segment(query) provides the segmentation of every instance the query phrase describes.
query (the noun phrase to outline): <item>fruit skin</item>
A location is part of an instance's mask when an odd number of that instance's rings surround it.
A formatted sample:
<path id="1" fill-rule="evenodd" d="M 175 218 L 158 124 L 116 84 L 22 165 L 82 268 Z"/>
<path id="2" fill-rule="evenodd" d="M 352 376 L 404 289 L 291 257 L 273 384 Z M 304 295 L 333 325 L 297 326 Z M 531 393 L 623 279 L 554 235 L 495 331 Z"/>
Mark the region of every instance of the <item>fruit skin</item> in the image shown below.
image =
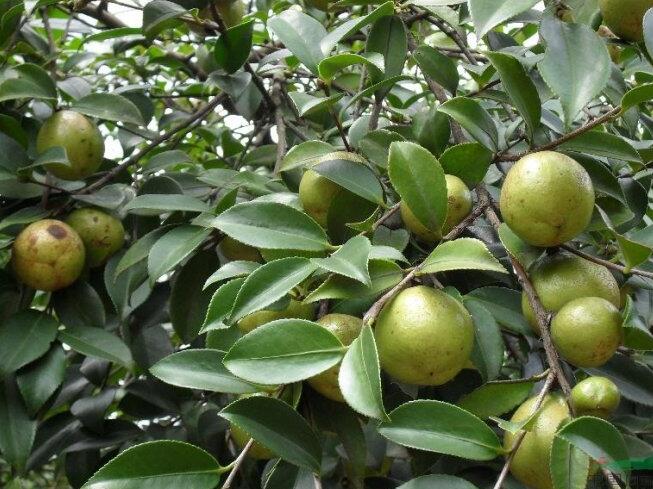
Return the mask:
<path id="1" fill-rule="evenodd" d="M 247 453 L 248 456 L 257 460 L 267 460 L 275 457 L 275 454 L 257 442 L 255 441 L 250 448 Z M 231 436 L 237 446 L 242 450 L 251 437 L 249 434 L 234 424 L 231 424 L 230 430 L 231 432 Z"/>
<path id="2" fill-rule="evenodd" d="M 255 248 L 240 242 L 228 236 L 225 236 L 220 243 L 218 247 L 224 257 L 231 261 L 240 260 L 250 261 L 260 263 L 264 261 L 259 251 Z"/>
<path id="3" fill-rule="evenodd" d="M 643 41 L 643 18 L 647 10 L 653 6 L 653 0 L 599 0 L 599 7 L 605 24 L 618 36 L 623 39 L 628 41 L 639 42 Z"/>
<path id="4" fill-rule="evenodd" d="M 299 199 L 306 213 L 322 226 L 326 228 L 328 211 L 335 196 L 344 189 L 335 183 L 323 176 L 312 170 L 307 170 L 302 177 L 299 187 Z"/>
<path id="5" fill-rule="evenodd" d="M 618 309 L 611 303 L 602 298 L 596 297 L 582 297 L 569 302 L 560 309 L 553 319 L 551 325 L 551 334 L 553 341 L 562 357 L 570 363 L 578 367 L 598 367 L 604 364 L 613 356 L 622 340 L 622 325 L 623 319 Z"/>
<path id="6" fill-rule="evenodd" d="M 213 3 L 223 22 L 225 27 L 229 28 L 241 23 L 244 15 L 245 15 L 245 4 L 240 0 L 214 0 Z M 207 5 L 199 10 L 198 15 L 199 18 L 205 20 L 213 20 L 212 10 L 210 6 L 210 2 L 207 2 Z M 203 30 L 200 26 L 191 26 L 193 31 L 201 34 Z"/>
<path id="7" fill-rule="evenodd" d="M 513 476 L 527 487 L 534 489 L 552 489 L 553 487 L 549 469 L 551 448 L 556 431 L 560 424 L 570 419 L 569 409 L 563 398 L 554 394 L 545 397 L 541 407 L 533 422 L 531 430 L 525 436 L 520 446 L 516 451 L 509 470 Z M 520 422 L 531 416 L 536 402 L 536 396 L 527 400 L 519 407 L 511 418 L 511 422 Z M 509 451 L 512 447 L 516 436 L 506 431 L 504 438 L 504 448 Z"/>
<path id="8" fill-rule="evenodd" d="M 92 268 L 103 265 L 112 255 L 122 248 L 125 238 L 125 231 L 121 221 L 110 215 L 97 209 L 87 208 L 74 210 L 66 219 L 66 223 L 72 227 L 78 234 L 84 243 L 86 251 L 87 264 Z"/>
<path id="9" fill-rule="evenodd" d="M 569 301 L 582 297 L 600 297 L 619 307 L 621 300 L 618 284 L 608 269 L 601 265 L 590 262 L 580 257 L 566 253 L 560 253 L 553 255 L 547 255 L 534 264 L 530 270 L 530 277 L 534 287 L 545 309 L 554 313 L 558 311 Z M 539 328 L 526 294 L 522 292 L 522 312 L 535 332 L 539 334 Z"/>
<path id="10" fill-rule="evenodd" d="M 14 270 L 20 281 L 33 288 L 45 291 L 55 291 L 68 286 L 75 282 L 82 272 L 85 261 L 85 249 L 81 238 L 72 228 L 62 221 L 51 219 L 44 219 L 28 225 L 18 236 L 13 244 L 12 257 Z"/>
<path id="11" fill-rule="evenodd" d="M 375 334 L 381 365 L 386 372 L 402 382 L 420 385 L 441 385 L 452 379 L 467 363 L 474 344 L 474 329 L 471 316 L 461 303 L 444 292 L 424 286 L 415 286 L 402 291 L 389 303 L 384 306 L 378 318 L 375 329 Z"/>
<path id="12" fill-rule="evenodd" d="M 263 310 L 252 313 L 239 320 L 237 324 L 239 328 L 243 333 L 247 333 L 266 323 L 280 319 L 293 318 L 313 320 L 315 311 L 313 304 L 307 304 L 291 299 L 288 307 L 283 310 Z"/>
<path id="13" fill-rule="evenodd" d="M 345 346 L 349 346 L 359 335 L 363 326 L 363 321 L 359 318 L 351 315 L 332 313 L 322 317 L 316 322 L 323 326 L 336 336 Z M 338 378 L 340 367 L 337 365 L 316 376 L 309 379 L 308 382 L 317 392 L 330 399 L 339 402 L 345 402 L 339 387 Z"/>
<path id="14" fill-rule="evenodd" d="M 445 175 L 447 191 L 447 216 L 441 231 L 431 231 L 421 223 L 406 204 L 402 201 L 400 204 L 400 211 L 402 219 L 407 228 L 420 240 L 429 244 L 434 244 L 441 240 L 442 236 L 447 234 L 457 225 L 467 217 L 472 209 L 472 198 L 471 193 L 465 183 L 459 178 L 453 175 Z"/>
<path id="15" fill-rule="evenodd" d="M 45 165 L 48 171 L 58 178 L 65 180 L 81 180 L 95 173 L 102 163 L 104 152 L 104 141 L 100 132 L 93 122 L 82 114 L 68 110 L 62 110 L 51 116 L 41 127 L 37 136 L 37 150 L 39 154 L 54 146 L 61 146 L 65 148 L 71 166 L 56 164 Z"/>
<path id="16" fill-rule="evenodd" d="M 621 397 L 618 387 L 608 378 L 597 376 L 591 376 L 580 382 L 571 390 L 571 399 L 578 416 L 594 416 L 607 419 L 615 412 L 619 405 Z"/>
<path id="17" fill-rule="evenodd" d="M 573 159 L 565 155 L 550 151 L 544 151 L 530 154 L 520 159 L 508 172 L 501 191 L 500 206 L 503 217 L 508 226 L 524 241 L 534 246 L 547 247 L 557 246 L 575 237 L 585 230 L 591 219 L 594 207 L 595 195 L 590 177 L 586 170 Z"/>

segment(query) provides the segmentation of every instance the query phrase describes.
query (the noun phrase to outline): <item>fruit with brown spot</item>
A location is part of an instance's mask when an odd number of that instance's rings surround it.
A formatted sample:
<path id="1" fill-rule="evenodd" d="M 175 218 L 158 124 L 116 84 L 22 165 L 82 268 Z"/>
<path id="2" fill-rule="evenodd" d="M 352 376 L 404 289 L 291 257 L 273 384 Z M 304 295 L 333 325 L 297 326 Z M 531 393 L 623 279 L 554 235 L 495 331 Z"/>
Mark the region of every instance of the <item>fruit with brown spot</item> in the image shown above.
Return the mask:
<path id="1" fill-rule="evenodd" d="M 84 243 L 86 251 L 87 264 L 92 268 L 102 266 L 113 255 L 122 248 L 125 238 L 125 230 L 120 220 L 100 210 L 91 208 L 84 208 L 73 211 L 65 221 L 78 233 Z"/>

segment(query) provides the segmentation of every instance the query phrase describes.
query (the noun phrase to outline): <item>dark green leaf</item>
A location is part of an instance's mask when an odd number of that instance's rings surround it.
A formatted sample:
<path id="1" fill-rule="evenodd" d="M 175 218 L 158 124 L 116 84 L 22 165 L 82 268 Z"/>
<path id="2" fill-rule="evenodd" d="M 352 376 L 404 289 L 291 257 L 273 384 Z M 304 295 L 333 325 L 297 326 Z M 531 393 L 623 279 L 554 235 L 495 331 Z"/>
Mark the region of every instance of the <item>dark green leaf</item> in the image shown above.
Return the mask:
<path id="1" fill-rule="evenodd" d="M 368 263 L 372 247 L 369 239 L 363 236 L 357 236 L 348 241 L 337 251 L 327 258 L 312 258 L 311 262 L 318 266 L 331 272 L 351 278 L 369 286 L 371 282 L 368 269 Z"/>
<path id="2" fill-rule="evenodd" d="M 371 202 L 379 204 L 383 204 L 384 200 L 383 195 L 383 190 L 378 179 L 372 171 L 365 165 L 360 162 L 360 158 L 353 154 L 342 152 L 337 152 L 322 157 L 319 162 L 311 166 L 311 169 L 342 187 L 359 196 Z"/>
<path id="3" fill-rule="evenodd" d="M 52 347 L 48 352 L 36 361 L 19 372 L 16 376 L 17 383 L 29 413 L 35 414 L 58 388 L 64 380 L 66 368 L 66 357 L 63 348 L 57 344 Z"/>
<path id="4" fill-rule="evenodd" d="M 459 75 L 455 63 L 448 57 L 441 53 L 436 49 L 427 45 L 421 45 L 413 52 L 413 56 L 425 75 L 432 79 L 445 88 L 451 93 L 455 95 L 459 81 Z"/>
<path id="5" fill-rule="evenodd" d="M 37 425 L 36 420 L 31 420 L 25 408 L 13 376 L 9 376 L 0 383 L 0 450 L 4 460 L 22 470 L 31 451 L 35 436 Z"/>
<path id="6" fill-rule="evenodd" d="M 218 66 L 222 67 L 229 73 L 234 73 L 247 61 L 252 45 L 252 37 L 254 24 L 254 20 L 248 20 L 229 29 L 219 37 L 215 44 L 214 51 L 214 56 Z"/>
<path id="7" fill-rule="evenodd" d="M 45 70 L 34 64 L 26 63 L 11 68 L 0 85 L 0 101 L 23 98 L 36 99 L 57 99 L 57 92 L 55 83 Z"/>
<path id="8" fill-rule="evenodd" d="M 476 140 L 491 151 L 496 151 L 498 144 L 498 135 L 497 128 L 494 121 L 490 115 L 479 103 L 472 99 L 464 97 L 456 97 L 446 102 L 439 107 L 439 110 L 447 114 L 462 126 Z"/>
<path id="9" fill-rule="evenodd" d="M 131 101 L 125 97 L 116 94 L 102 93 L 94 93 L 77 100 L 72 105 L 72 109 L 83 114 L 101 119 L 120 122 L 129 123 L 141 126 L 146 125 L 137 106 Z"/>
<path id="10" fill-rule="evenodd" d="M 448 147 L 440 157 L 440 162 L 446 174 L 450 174 L 459 177 L 469 186 L 474 186 L 483 180 L 492 161 L 493 156 L 492 152 L 479 143 L 464 143 Z"/>
<path id="11" fill-rule="evenodd" d="M 133 361 L 130 350 L 124 342 L 114 334 L 100 328 L 92 327 L 77 327 L 68 327 L 59 333 L 59 339 L 64 343 L 74 350 L 85 355 L 103 359 L 112 362 L 119 363 L 127 367 L 131 366 Z"/>
<path id="12" fill-rule="evenodd" d="M 211 230 L 196 226 L 184 225 L 176 228 L 168 232 L 154 243 L 149 251 L 147 266 L 150 279 L 153 282 L 176 266 L 194 251 L 209 235 Z"/>

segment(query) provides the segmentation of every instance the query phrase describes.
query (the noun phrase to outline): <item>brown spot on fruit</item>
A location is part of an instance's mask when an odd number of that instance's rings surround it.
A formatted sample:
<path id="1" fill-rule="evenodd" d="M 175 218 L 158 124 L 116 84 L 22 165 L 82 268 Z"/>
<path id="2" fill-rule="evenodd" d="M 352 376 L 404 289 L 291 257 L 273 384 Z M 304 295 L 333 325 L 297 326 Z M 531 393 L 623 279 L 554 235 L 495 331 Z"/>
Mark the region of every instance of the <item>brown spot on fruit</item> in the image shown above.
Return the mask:
<path id="1" fill-rule="evenodd" d="M 48 226 L 47 230 L 50 235 L 59 240 L 63 239 L 67 236 L 67 232 L 62 226 L 55 224 Z"/>

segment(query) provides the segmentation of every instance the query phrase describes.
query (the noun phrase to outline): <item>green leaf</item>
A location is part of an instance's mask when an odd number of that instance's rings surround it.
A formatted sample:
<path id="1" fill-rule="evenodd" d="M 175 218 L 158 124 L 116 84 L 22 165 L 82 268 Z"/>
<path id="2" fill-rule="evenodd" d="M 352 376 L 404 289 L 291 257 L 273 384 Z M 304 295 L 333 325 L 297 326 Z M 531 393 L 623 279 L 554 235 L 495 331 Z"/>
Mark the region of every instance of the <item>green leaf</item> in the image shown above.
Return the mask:
<path id="1" fill-rule="evenodd" d="M 53 316 L 34 310 L 30 309 L 21 311 L 11 316 L 0 324 L 0 378 L 26 365 L 41 356 L 49 350 L 51 343 L 56 339 L 59 322 Z"/>
<path id="2" fill-rule="evenodd" d="M 59 339 L 64 343 L 74 350 L 84 355 L 103 359 L 112 362 L 121 364 L 130 368 L 133 362 L 130 350 L 124 342 L 114 334 L 100 328 L 94 327 L 84 327 L 76 326 L 74 327 L 68 327 L 64 330 L 59 332 Z"/>
<path id="3" fill-rule="evenodd" d="M 514 332 L 528 336 L 532 336 L 533 332 L 523 316 L 521 306 L 521 293 L 517 291 L 503 287 L 488 286 L 475 289 L 465 296 L 465 301 L 470 300 L 479 301 L 494 317 L 497 322 L 502 326 Z"/>
<path id="4" fill-rule="evenodd" d="M 84 36 L 82 39 L 82 43 L 85 43 L 95 41 L 102 41 L 119 38 L 121 39 L 130 36 L 142 35 L 142 29 L 133 27 L 117 27 L 119 28 L 108 29 L 92 34 Z"/>
<path id="5" fill-rule="evenodd" d="M 124 451 L 110 461 L 99 470 L 84 484 L 83 489 L 160 489 L 164 487 L 184 487 L 188 489 L 213 489 L 219 484 L 219 464 L 210 454 L 199 448 L 184 442 L 168 440 L 161 440 L 139 444 Z"/>
<path id="6" fill-rule="evenodd" d="M 404 137 L 395 132 L 382 129 L 368 132 L 365 136 L 359 143 L 359 147 L 362 153 L 372 162 L 381 168 L 387 168 L 388 162 L 389 149 L 392 143 L 396 141 L 405 141 Z"/>
<path id="7" fill-rule="evenodd" d="M 199 389 L 214 392 L 240 394 L 257 392 L 259 388 L 241 380 L 232 375 L 222 364 L 224 353 L 217 350 L 205 349 L 190 349 L 177 352 L 162 359 L 150 368 L 150 373 L 161 380 L 169 384 L 190 389 Z"/>
<path id="8" fill-rule="evenodd" d="M 639 316 L 637 311 L 630 296 L 627 296 L 623 314 L 624 319 L 623 326 L 624 339 L 623 346 L 637 350 L 653 350 L 653 336 L 643 321 Z"/>
<path id="9" fill-rule="evenodd" d="M 631 108 L 646 102 L 653 100 L 653 83 L 646 83 L 631 89 L 625 93 L 621 101 L 621 107 L 623 112 L 624 112 Z M 653 17 L 648 16 L 652 19 Z"/>
<path id="10" fill-rule="evenodd" d="M 375 21 L 368 34 L 366 44 L 366 52 L 373 52 L 381 54 L 385 62 L 383 71 L 379 72 L 373 69 L 370 70 L 371 79 L 373 84 L 398 76 L 402 74 L 407 54 L 407 33 L 405 23 L 397 16 L 385 16 Z M 377 94 L 382 97 L 388 91 L 390 87 L 381 87 Z"/>
<path id="11" fill-rule="evenodd" d="M 532 263 L 536 261 L 542 253 L 542 249 L 527 244 L 512 231 L 507 224 L 502 223 L 498 230 L 498 234 L 501 241 L 506 250 L 526 269 L 528 269 Z"/>
<path id="12" fill-rule="evenodd" d="M 498 146 L 498 133 L 496 125 L 494 121 L 490 115 L 479 103 L 472 99 L 464 97 L 457 97 L 445 102 L 438 109 L 448 115 L 462 126 L 474 139 L 493 152 L 497 150 Z"/>
<path id="13" fill-rule="evenodd" d="M 319 161 L 311 166 L 311 169 L 342 187 L 359 196 L 369 201 L 382 205 L 384 202 L 383 189 L 378 179 L 371 169 L 361 162 L 360 157 L 352 153 L 342 152 L 336 152 L 322 157 Z"/>
<path id="14" fill-rule="evenodd" d="M 302 117 L 323 110 L 327 109 L 332 106 L 344 96 L 343 92 L 329 97 L 315 97 L 303 92 L 292 92 L 288 94 L 294 105 L 299 116 Z"/>
<path id="15" fill-rule="evenodd" d="M 322 24 L 309 15 L 293 9 L 288 9 L 268 20 L 268 26 L 288 49 L 314 74 L 318 75 L 318 66 L 320 62 L 325 56 L 319 44 L 327 34 L 326 30 Z"/>
<path id="16" fill-rule="evenodd" d="M 13 377 L 9 376 L 0 383 L 0 451 L 5 461 L 14 466 L 21 472 L 30 454 L 35 437 L 37 426 L 36 420 L 31 420 L 25 408 Z"/>
<path id="17" fill-rule="evenodd" d="M 16 376 L 16 380 L 21 394 L 29 413 L 33 415 L 39 410 L 58 388 L 63 383 L 66 370 L 66 358 L 65 353 L 61 345 L 55 345 L 44 355 L 36 361 L 20 371 Z"/>
<path id="18" fill-rule="evenodd" d="M 417 112 L 413 117 L 412 124 L 412 132 L 415 142 L 427 149 L 432 153 L 437 156 L 441 155 L 449 143 L 451 132 L 451 125 L 448 116 L 437 109 L 439 108 L 434 106 L 425 110 Z M 387 141 L 387 148 L 395 140 L 401 140 L 395 137 Z M 386 161 L 387 159 L 387 149 L 386 151 Z"/>
<path id="19" fill-rule="evenodd" d="M 436 247 L 433 251 L 426 259 L 418 274 L 427 274 L 453 270 L 483 270 L 492 271 L 500 273 L 509 273 L 489 251 L 483 242 L 474 238 L 460 238 L 455 240 L 442 243 Z"/>
<path id="20" fill-rule="evenodd" d="M 150 158 L 148 160 L 143 166 L 143 171 L 148 174 L 174 166 L 193 163 L 188 154 L 180 150 L 170 150 L 158 153 Z"/>
<path id="21" fill-rule="evenodd" d="M 607 377 L 617 385 L 622 396 L 634 402 L 648 406 L 653 406 L 653 372 L 648 368 L 635 362 L 633 359 L 621 354 L 617 353 L 602 367 L 584 369 L 588 374 Z"/>
<path id="22" fill-rule="evenodd" d="M 136 105 L 130 100 L 120 95 L 105 93 L 94 93 L 77 100 L 72 104 L 71 108 L 76 111 L 89 116 L 107 120 L 134 124 L 140 126 L 145 126 L 141 113 Z"/>
<path id="23" fill-rule="evenodd" d="M 361 54 L 349 53 L 339 53 L 324 59 L 319 63 L 318 68 L 319 75 L 322 80 L 329 81 L 333 79 L 338 72 L 352 65 L 361 64 L 374 68 L 381 71 L 384 69 L 384 63 L 383 56 L 378 53 L 365 53 Z M 298 92 L 290 92 L 291 97 Z"/>
<path id="24" fill-rule="evenodd" d="M 330 32 L 321 40 L 320 45 L 323 53 L 329 54 L 336 45 L 341 41 L 384 16 L 388 16 L 394 14 L 394 3 L 391 1 L 387 1 L 368 14 L 353 18 L 344 22 Z"/>
<path id="25" fill-rule="evenodd" d="M 437 159 L 428 151 L 415 143 L 407 142 L 395 142 L 390 145 L 388 171 L 391 182 L 403 201 L 423 225 L 432 231 L 440 230 L 446 218 L 447 212 L 447 190 L 444 172 Z"/>
<path id="26" fill-rule="evenodd" d="M 590 466 L 590 461 L 587 455 L 582 451 L 561 438 L 556 436 L 553 440 L 550 453 L 550 471 L 554 489 L 585 489 L 587 485 Z"/>
<path id="27" fill-rule="evenodd" d="M 171 229 L 167 226 L 161 226 L 143 236 L 133 243 L 131 245 L 125 252 L 116 266 L 115 275 L 116 277 L 129 268 L 147 258 L 153 246 L 164 234 Z"/>
<path id="28" fill-rule="evenodd" d="M 224 321 L 228 318 L 231 312 L 238 293 L 245 279 L 239 278 L 230 281 L 219 287 L 214 293 L 208 306 L 205 319 L 200 333 L 202 333 L 213 330 L 226 329 L 229 327 Z"/>
<path id="29" fill-rule="evenodd" d="M 227 31 L 219 37 L 214 46 L 214 56 L 217 64 L 229 73 L 234 73 L 244 65 L 248 58 L 252 45 L 252 40 L 254 24 L 254 20 L 250 19 L 242 23 L 227 29 Z"/>
<path id="30" fill-rule="evenodd" d="M 335 148 L 331 145 L 322 141 L 305 141 L 291 148 L 284 157 L 279 171 L 288 171 L 296 168 L 309 166 L 311 164 L 319 160 L 319 158 L 327 154 L 334 152 Z"/>
<path id="31" fill-rule="evenodd" d="M 212 225 L 237 240 L 248 245 L 265 249 L 283 249 L 290 250 L 323 251 L 330 247 L 324 230 L 312 219 L 297 209 L 282 204 L 263 202 L 250 202 L 235 205 L 215 218 Z"/>
<path id="32" fill-rule="evenodd" d="M 246 432 L 259 443 L 269 449 L 283 459 L 296 465 L 318 472 L 320 468 L 322 450 L 318 439 L 307 421 L 286 403 L 280 400 L 261 396 L 252 396 L 234 402 L 223 409 L 220 415 Z"/>
<path id="33" fill-rule="evenodd" d="M 319 324 L 299 319 L 281 319 L 266 324 L 255 329 L 237 341 L 227 354 L 223 363 L 232 373 L 248 381 L 265 385 L 284 384 L 304 380 L 320 373 L 335 365 L 342 359 L 344 348 L 339 340 L 330 332 Z"/>
<path id="34" fill-rule="evenodd" d="M 444 151 L 440 158 L 440 162 L 445 173 L 453 175 L 462 179 L 468 186 L 472 187 L 481 182 L 485 176 L 492 161 L 493 157 L 493 153 L 489 150 L 479 143 L 472 142 L 451 146 Z"/>
<path id="35" fill-rule="evenodd" d="M 389 414 L 390 420 L 382 422 L 379 427 L 379 433 L 394 442 L 408 447 L 455 456 L 470 460 L 489 461 L 503 453 L 501 445 L 495 433 L 480 419 L 468 412 L 456 406 L 444 402 L 432 400 L 419 400 L 403 404 Z"/>
<path id="36" fill-rule="evenodd" d="M 534 385 L 534 381 L 522 381 L 503 382 L 488 383 L 483 385 L 461 398 L 458 402 L 458 406 L 483 419 L 487 419 L 493 416 L 499 416 L 512 410 L 518 406 L 527 399 Z"/>
<path id="37" fill-rule="evenodd" d="M 148 3 L 143 10 L 143 31 L 146 36 L 151 39 L 155 37 L 160 32 L 176 24 L 178 18 L 188 13 L 183 7 L 176 3 L 165 0 L 155 0 Z"/>
<path id="38" fill-rule="evenodd" d="M 327 258 L 312 258 L 311 262 L 324 269 L 350 278 L 358 281 L 366 285 L 371 285 L 371 281 L 368 269 L 368 263 L 372 247 L 369 239 L 363 236 L 358 236 L 349 240 L 337 251 Z"/>
<path id="39" fill-rule="evenodd" d="M 474 345 L 471 357 L 473 363 L 477 368 L 484 381 L 493 380 L 498 377 L 503 363 L 504 351 L 505 348 L 499 327 L 494 318 L 484 307 L 477 302 L 471 301 L 465 304 L 472 317 L 475 329 L 474 341 Z"/>
<path id="40" fill-rule="evenodd" d="M 196 226 L 187 225 L 183 225 L 169 231 L 152 245 L 148 258 L 147 267 L 151 282 L 153 282 L 176 266 L 194 251 L 209 235 L 211 230 Z"/>
<path id="41" fill-rule="evenodd" d="M 124 206 L 123 211 L 138 211 L 131 213 L 146 215 L 168 213 L 174 211 L 197 212 L 210 212 L 211 208 L 208 204 L 194 197 L 181 194 L 144 194 L 136 197 Z"/>
<path id="42" fill-rule="evenodd" d="M 238 277 L 246 276 L 250 274 L 261 266 L 260 263 L 242 260 L 236 260 L 227 263 L 222 266 L 207 279 L 204 288 L 205 288 L 212 284 Z"/>
<path id="43" fill-rule="evenodd" d="M 495 0 L 491 1 L 483 0 L 469 0 L 469 5 L 475 30 L 478 38 L 481 38 L 492 29 L 498 25 L 523 12 L 533 7 L 539 1 L 535 0 Z"/>
<path id="44" fill-rule="evenodd" d="M 64 326 L 90 326 L 104 328 L 106 321 L 106 317 L 104 305 L 100 297 L 93 287 L 86 282 L 82 281 L 78 281 L 70 286 L 57 291 L 52 296 L 52 304 L 59 320 Z"/>
<path id="45" fill-rule="evenodd" d="M 21 224 L 27 224 L 42 219 L 48 215 L 48 212 L 38 207 L 25 207 L 9 215 L 0 221 L 0 230 L 13 226 Z"/>
<path id="46" fill-rule="evenodd" d="M 449 475 L 439 474 L 433 474 L 415 478 L 397 487 L 397 489 L 478 489 L 475 485 L 463 479 Z"/>
<path id="47" fill-rule="evenodd" d="M 642 159 L 637 150 L 622 137 L 602 131 L 588 131 L 559 146 L 558 149 L 564 151 L 572 151 L 584 154 L 588 154 L 632 162 L 637 162 L 641 163 Z"/>
<path id="48" fill-rule="evenodd" d="M 540 34 L 545 40 L 547 45 L 544 57 L 539 64 L 539 71 L 549 87 L 560 99 L 566 124 L 570 126 L 582 108 L 604 88 L 609 78 L 611 62 L 605 44 L 589 26 L 581 24 L 565 23 L 553 18 L 545 18 L 541 24 Z"/>
<path id="49" fill-rule="evenodd" d="M 453 94 L 455 94 L 459 83 L 459 76 L 456 65 L 451 59 L 433 47 L 426 45 L 421 45 L 413 52 L 413 56 L 424 74 L 433 80 Z"/>
<path id="50" fill-rule="evenodd" d="M 37 65 L 29 63 L 25 63 L 20 65 L 12 67 L 4 74 L 4 80 L 0 85 L 0 102 L 10 100 L 23 98 L 36 99 L 50 99 L 55 100 L 57 97 L 57 91 L 55 83 L 47 72 Z"/>

